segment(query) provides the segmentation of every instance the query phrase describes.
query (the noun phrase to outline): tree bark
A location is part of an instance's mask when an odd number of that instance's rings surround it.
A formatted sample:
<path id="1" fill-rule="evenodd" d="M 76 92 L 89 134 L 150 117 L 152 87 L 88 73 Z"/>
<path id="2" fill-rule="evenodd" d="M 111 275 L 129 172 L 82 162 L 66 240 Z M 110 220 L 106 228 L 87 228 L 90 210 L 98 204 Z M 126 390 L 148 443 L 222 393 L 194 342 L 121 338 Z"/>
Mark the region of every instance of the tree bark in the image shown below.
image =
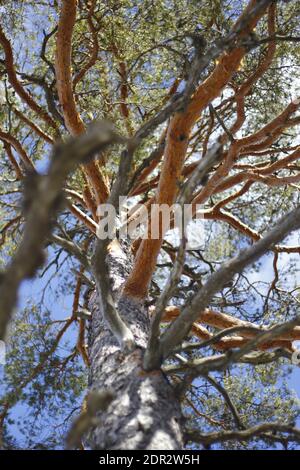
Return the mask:
<path id="1" fill-rule="evenodd" d="M 106 411 L 99 414 L 99 425 L 95 426 L 89 433 L 86 440 L 87 445 L 93 449 L 152 450 L 177 450 L 182 448 L 183 443 L 181 426 L 183 421 L 180 404 L 171 384 L 161 370 L 153 371 L 149 373 L 143 370 L 143 356 L 147 342 L 150 323 L 147 310 L 143 304 L 121 295 L 121 287 L 131 268 L 131 262 L 120 248 L 109 252 L 107 261 L 110 273 L 110 279 L 116 303 L 120 314 L 133 333 L 137 346 L 135 350 L 126 356 L 121 350 L 117 341 L 110 331 L 105 321 L 102 308 L 97 293 L 93 292 L 90 298 L 90 310 L 92 314 L 89 331 L 89 345 L 90 369 L 89 385 L 91 390 L 99 390 L 108 389 L 113 392 L 114 398 Z"/>

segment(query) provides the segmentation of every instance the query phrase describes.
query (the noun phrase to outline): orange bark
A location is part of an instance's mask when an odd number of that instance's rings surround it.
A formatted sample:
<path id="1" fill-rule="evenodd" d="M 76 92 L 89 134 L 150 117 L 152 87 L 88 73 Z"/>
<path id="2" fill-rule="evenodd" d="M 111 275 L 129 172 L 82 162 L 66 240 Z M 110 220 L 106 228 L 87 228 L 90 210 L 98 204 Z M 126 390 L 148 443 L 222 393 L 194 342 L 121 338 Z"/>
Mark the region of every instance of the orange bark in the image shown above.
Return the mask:
<path id="1" fill-rule="evenodd" d="M 201 112 L 213 99 L 217 97 L 236 71 L 246 51 L 243 47 L 238 47 L 229 52 L 222 54 L 218 63 L 209 77 L 199 86 L 190 103 L 184 111 L 176 113 L 172 118 L 169 125 L 166 142 L 165 155 L 156 196 L 156 203 L 173 205 L 178 189 L 178 183 L 180 179 L 181 171 L 188 145 L 190 133 L 197 119 Z M 156 264 L 156 260 L 161 247 L 163 236 L 159 239 L 146 239 L 142 241 L 136 256 L 134 267 L 125 284 L 124 289 L 124 293 L 132 297 L 143 298 L 147 295 L 148 287 Z M 240 37 L 245 37 L 256 25 L 263 13 L 261 13 L 250 20 L 246 28 L 240 33 Z M 251 0 L 242 15 L 237 21 L 236 25 L 246 18 L 248 14 L 256 4 L 256 0 Z"/>
<path id="2" fill-rule="evenodd" d="M 230 213 L 226 211 L 219 209 L 215 207 L 210 210 L 204 212 L 204 218 L 209 219 L 217 220 L 221 220 L 229 224 L 237 230 L 250 238 L 255 241 L 261 240 L 261 235 L 257 232 L 242 222 L 236 217 Z M 289 253 L 300 253 L 300 246 L 291 246 L 277 245 L 273 247 L 272 246 L 271 250 L 276 253 L 282 252 Z"/>
<path id="3" fill-rule="evenodd" d="M 22 171 L 18 163 L 14 157 L 11 149 L 11 145 L 8 142 L 4 140 L 3 142 L 4 148 L 8 157 L 8 158 L 14 169 L 16 174 L 16 178 L 20 181 L 23 177 Z"/>
<path id="4" fill-rule="evenodd" d="M 97 220 L 97 207 L 93 198 L 89 187 L 87 186 L 86 186 L 83 191 L 83 196 L 86 206 L 93 216 L 94 220 Z"/>
<path id="5" fill-rule="evenodd" d="M 66 126 L 70 133 L 77 135 L 82 133 L 86 130 L 84 124 L 77 110 L 73 93 L 71 65 L 72 35 L 76 17 L 77 0 L 63 0 L 61 10 L 58 27 L 56 43 L 55 66 L 57 84 L 57 88 L 59 99 L 62 108 Z"/>
<path id="6" fill-rule="evenodd" d="M 33 130 L 33 131 L 47 142 L 50 144 L 54 144 L 54 140 L 42 130 L 42 129 L 29 119 L 28 119 L 26 115 L 25 115 L 20 111 L 18 109 L 14 108 L 14 113 Z"/>
<path id="7" fill-rule="evenodd" d="M 245 98 L 249 93 L 253 86 L 258 80 L 268 69 L 271 64 L 273 58 L 275 53 L 276 47 L 276 41 L 270 41 L 265 58 L 264 58 L 255 71 L 241 86 L 235 95 L 236 104 L 237 108 L 237 117 L 236 121 L 233 125 L 230 130 L 231 133 L 234 134 L 241 128 L 246 118 L 244 106 Z M 274 3 L 270 5 L 268 13 L 268 35 L 272 37 L 275 33 L 276 8 L 276 4 Z"/>
<path id="8" fill-rule="evenodd" d="M 226 336 L 211 345 L 213 349 L 220 351 L 226 351 L 230 349 L 239 348 L 245 345 L 250 339 L 240 336 Z M 274 340 L 261 344 L 256 348 L 263 351 L 276 348 L 282 348 L 292 350 L 292 346 L 290 341 L 280 340 Z M 195 323 L 192 328 L 192 332 L 196 337 L 205 341 L 210 339 L 214 336 L 204 327 Z"/>
<path id="9" fill-rule="evenodd" d="M 9 143 L 15 150 L 19 155 L 26 168 L 30 170 L 34 170 L 34 166 L 28 156 L 26 152 L 20 143 L 15 137 L 8 133 L 4 132 L 0 130 L 0 139 Z"/>
<path id="10" fill-rule="evenodd" d="M 295 161 L 300 158 L 300 149 L 298 149 L 288 156 L 278 160 L 272 164 L 261 167 L 253 167 L 251 172 L 244 171 L 235 175 L 228 177 L 218 184 L 215 190 L 215 193 L 222 192 L 246 180 L 255 180 L 260 179 L 255 177 L 255 175 L 269 175 L 276 171 L 287 167 L 287 165 Z M 281 178 L 276 178 L 280 182 Z"/>
<path id="11" fill-rule="evenodd" d="M 76 19 L 77 0 L 63 0 L 61 10 L 58 27 L 56 43 L 55 66 L 57 85 L 57 89 L 60 103 L 62 107 L 66 126 L 70 133 L 74 135 L 79 135 L 85 131 L 85 126 L 77 110 L 73 91 L 73 87 L 71 66 L 72 34 Z M 88 179 L 92 186 L 97 204 L 104 202 L 107 198 L 108 194 L 108 189 L 101 173 L 94 161 L 84 164 L 84 170 Z"/>
<path id="12" fill-rule="evenodd" d="M 4 50 L 5 56 L 5 62 L 6 70 L 10 83 L 18 95 L 31 109 L 37 113 L 39 117 L 43 119 L 49 126 L 53 128 L 58 132 L 58 128 L 56 123 L 42 107 L 38 105 L 32 97 L 23 87 L 19 81 L 17 77 L 13 59 L 13 54 L 10 42 L 5 35 L 0 24 L 0 42 Z"/>
<path id="13" fill-rule="evenodd" d="M 75 217 L 87 227 L 92 233 L 96 233 L 98 227 L 97 223 L 86 214 L 82 211 L 76 206 L 74 204 L 68 203 L 68 207 Z"/>
<path id="14" fill-rule="evenodd" d="M 288 118 L 299 108 L 299 103 L 291 102 L 281 113 L 257 132 L 241 139 L 234 141 L 226 154 L 223 162 L 205 186 L 201 190 L 197 196 L 193 200 L 193 204 L 203 204 L 216 190 L 222 180 L 224 180 L 239 155 L 242 155 L 243 150 L 249 151 L 250 147 L 262 146 L 264 148 L 275 140 L 284 128 L 288 126 Z M 277 180 L 266 180 L 262 177 L 253 174 L 252 180 L 260 180 L 269 183 L 272 185 L 281 184 L 281 182 Z M 240 175 L 234 175 L 235 181 L 239 182 Z M 297 181 L 297 177 L 291 177 L 292 179 L 287 182 L 293 182 Z M 251 145 L 256 142 L 262 142 L 254 145 Z M 233 185 L 231 180 L 231 183 L 229 187 Z M 243 176 L 241 180 L 243 182 Z"/>
<path id="15" fill-rule="evenodd" d="M 242 146 L 244 151 L 249 151 L 250 145 L 254 147 L 253 144 L 257 144 L 262 145 L 266 143 L 264 141 L 271 139 L 271 144 L 275 139 L 285 127 L 290 127 L 289 118 L 299 107 L 299 103 L 293 100 L 277 117 L 267 124 L 257 132 L 247 137 L 240 139 L 239 141 Z"/>
<path id="16" fill-rule="evenodd" d="M 228 349 L 241 346 L 247 342 L 247 341 L 266 329 L 249 322 L 238 319 L 228 314 L 210 309 L 206 309 L 200 313 L 197 322 L 193 326 L 192 333 L 203 340 L 210 339 L 213 335 L 201 325 L 197 325 L 199 323 L 211 326 L 221 330 L 234 327 L 250 327 L 258 330 L 251 332 L 252 331 L 238 333 L 238 336 L 224 337 L 214 345 L 220 349 Z M 282 334 L 279 338 L 260 345 L 259 349 L 263 350 L 278 347 L 291 348 L 291 342 L 300 339 L 300 327 L 296 327 L 289 332 Z M 163 321 L 171 321 L 177 317 L 180 313 L 180 309 L 174 306 L 170 306 L 166 308 L 164 315 Z"/>

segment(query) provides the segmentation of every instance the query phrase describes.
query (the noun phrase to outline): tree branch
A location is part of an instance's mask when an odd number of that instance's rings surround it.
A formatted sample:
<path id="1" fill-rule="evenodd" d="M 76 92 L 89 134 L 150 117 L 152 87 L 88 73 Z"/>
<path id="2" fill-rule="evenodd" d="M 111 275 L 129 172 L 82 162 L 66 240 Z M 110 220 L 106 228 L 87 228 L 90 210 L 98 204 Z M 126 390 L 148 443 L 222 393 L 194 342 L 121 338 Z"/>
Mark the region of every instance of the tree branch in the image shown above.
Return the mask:
<path id="1" fill-rule="evenodd" d="M 234 431 L 226 431 L 214 432 L 205 434 L 194 430 L 190 430 L 186 432 L 186 437 L 188 441 L 200 443 L 206 446 L 219 442 L 223 442 L 233 440 L 242 441 L 246 441 L 256 437 L 262 437 L 274 441 L 282 441 L 286 440 L 300 443 L 300 430 L 297 428 L 287 424 L 283 424 L 279 422 L 274 422 L 272 423 L 264 423 L 244 430 Z M 276 436 L 276 433 L 287 434 L 287 436 Z M 264 434 L 269 433 L 271 434 Z"/>
<path id="2" fill-rule="evenodd" d="M 166 139 L 165 157 L 160 176 L 159 184 L 156 195 L 156 203 L 172 205 L 176 196 L 182 167 L 188 146 L 190 133 L 200 113 L 220 92 L 230 79 L 233 73 L 237 70 L 242 59 L 246 53 L 246 49 L 240 46 L 239 41 L 248 36 L 264 13 L 270 1 L 257 1 L 251 0 L 248 6 L 242 14 L 227 37 L 214 44 L 205 55 L 196 54 L 184 92 L 170 104 L 141 128 L 136 134 L 136 139 L 144 138 L 159 124 L 176 111 L 170 122 Z M 147 239 L 143 240 L 136 255 L 134 267 L 125 284 L 124 291 L 129 297 L 145 298 L 152 274 L 155 268 L 157 256 L 160 250 L 163 238 L 157 239 Z M 210 76 L 196 89 L 200 74 L 213 58 L 217 58 L 224 50 L 228 51 L 221 56 L 219 62 Z M 192 99 L 189 97 L 194 93 Z"/>
<path id="3" fill-rule="evenodd" d="M 255 261 L 281 240 L 285 238 L 288 234 L 300 227 L 300 209 L 299 207 L 283 218 L 266 236 L 254 244 L 249 248 L 241 252 L 234 258 L 227 262 L 209 278 L 207 282 L 193 298 L 188 306 L 184 308 L 180 316 L 172 323 L 164 334 L 161 340 L 161 359 L 167 358 L 174 348 L 179 345 L 191 329 L 192 325 L 196 320 L 200 311 L 205 309 L 209 303 L 213 295 L 219 291 L 235 274 L 243 271 L 247 266 Z"/>
<path id="4" fill-rule="evenodd" d="M 58 132 L 57 123 L 49 116 L 47 112 L 40 107 L 23 87 L 20 83 L 17 77 L 13 60 L 13 54 L 10 42 L 5 35 L 0 24 L 0 42 L 4 50 L 5 56 L 5 61 L 6 69 L 10 83 L 16 92 L 19 96 L 31 109 L 37 113 L 39 117 L 43 119 L 49 126 L 53 128 Z"/>
<path id="5" fill-rule="evenodd" d="M 28 208 L 23 238 L 15 255 L 2 275 L 0 285 L 0 339 L 4 338 L 7 326 L 17 299 L 18 288 L 23 280 L 34 276 L 37 270 L 43 263 L 44 258 L 43 249 L 45 243 L 51 233 L 53 223 L 61 207 L 62 189 L 68 175 L 80 164 L 94 155 L 108 145 L 123 141 L 106 122 L 99 122 L 90 126 L 89 132 L 76 139 L 71 139 L 65 144 L 55 147 L 47 176 L 35 174 L 27 185 L 30 193 L 25 195 Z"/>

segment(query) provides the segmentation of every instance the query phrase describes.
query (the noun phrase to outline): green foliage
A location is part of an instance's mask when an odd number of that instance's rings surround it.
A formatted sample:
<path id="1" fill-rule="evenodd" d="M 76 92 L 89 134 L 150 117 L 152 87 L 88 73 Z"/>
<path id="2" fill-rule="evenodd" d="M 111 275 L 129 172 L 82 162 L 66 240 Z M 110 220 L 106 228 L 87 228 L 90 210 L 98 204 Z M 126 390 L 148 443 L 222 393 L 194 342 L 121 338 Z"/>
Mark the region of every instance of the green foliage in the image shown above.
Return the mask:
<path id="1" fill-rule="evenodd" d="M 277 422 L 294 425 L 299 416 L 299 399 L 294 391 L 287 383 L 290 371 L 288 367 L 280 363 L 250 367 L 245 365 L 235 367 L 222 374 L 215 374 L 215 380 L 225 388 L 235 406 L 242 425 L 247 428 L 262 422 Z M 207 432 L 216 430 L 216 425 L 221 430 L 229 430 L 237 427 L 229 408 L 221 394 L 207 382 L 198 380 L 191 389 L 187 398 L 198 405 L 199 415 L 195 414 L 190 406 L 186 402 L 186 414 L 191 421 L 191 425 Z M 221 448 L 228 449 L 255 450 L 281 448 L 278 444 L 269 440 L 263 441 L 258 437 L 246 442 L 233 442 L 222 443 Z M 219 449 L 221 444 L 214 444 L 211 449 Z M 296 447 L 289 444 L 288 449 Z"/>
<path id="2" fill-rule="evenodd" d="M 63 322 L 53 322 L 50 312 L 41 310 L 36 305 L 29 305 L 19 312 L 10 330 L 7 349 L 6 362 L 4 369 L 1 373 L 3 377 L 0 407 L 8 402 L 10 407 L 9 418 L 5 429 L 7 433 L 19 436 L 13 446 L 24 448 L 57 448 L 63 445 L 65 435 L 74 414 L 78 413 L 81 404 L 82 396 L 86 387 L 86 373 L 78 354 L 74 354 L 74 347 L 70 340 L 76 331 L 70 332 L 61 338 L 57 348 L 53 350 L 59 330 L 62 328 Z"/>
<path id="3" fill-rule="evenodd" d="M 129 119 L 133 131 L 137 129 L 160 109 L 169 98 L 168 93 L 177 78 L 184 87 L 188 65 L 194 53 L 189 34 L 197 31 L 204 35 L 208 45 L 228 32 L 246 3 L 229 0 L 97 0 L 92 22 L 96 29 L 99 48 L 97 60 L 74 90 L 76 105 L 85 124 L 97 118 L 110 119 L 123 135 L 128 133 L 128 126 L 120 110 L 120 88 L 124 79 L 120 73 L 120 64 L 125 63 Z M 66 252 L 48 249 L 47 267 L 39 282 L 46 295 L 32 294 L 29 286 L 24 290 L 10 334 L 7 363 L 1 375 L 0 413 L 7 402 L 11 409 L 5 423 L 3 440 L 7 448 L 61 448 L 70 422 L 78 412 L 88 375 L 75 348 L 77 330 L 72 326 L 55 348 L 55 339 L 63 323 L 54 315 L 57 299 L 66 300 L 65 317 L 70 316 L 72 308 L 68 295 L 74 291 L 74 268 L 79 268 Z M 14 0 L 0 3 L 0 15 L 5 10 L 5 30 L 12 43 L 17 74 L 25 88 L 47 109 L 45 89 L 33 79 L 41 78 L 50 90 L 56 108 L 60 113 L 53 70 L 40 56 L 44 36 L 54 30 L 58 19 L 60 1 Z M 300 266 L 291 260 L 289 266 L 281 254 L 280 274 L 276 289 L 268 296 L 271 279 L 264 279 L 257 270 L 269 262 L 268 275 L 272 268 L 269 255 L 250 268 L 213 299 L 212 305 L 238 318 L 270 324 L 292 318 L 298 306 L 300 294 L 290 292 L 297 286 Z M 228 391 L 245 425 L 250 426 L 265 420 L 291 422 L 299 416 L 298 402 L 288 384 L 290 371 L 280 361 L 270 365 L 256 367 L 238 366 L 216 377 Z M 270 68 L 254 86 L 245 103 L 246 122 L 239 137 L 256 131 L 281 112 L 290 100 L 297 83 L 295 76 L 299 69 L 299 43 L 283 41 L 278 43 L 275 57 Z M 184 275 L 172 299 L 174 305 L 182 305 L 220 264 L 252 241 L 227 224 L 207 221 L 205 249 L 187 253 L 186 267 L 194 276 Z M 299 188 L 295 186 L 270 187 L 256 182 L 249 192 L 225 206 L 237 219 L 262 234 L 285 213 L 299 202 Z M 46 171 L 51 148 L 14 114 L 13 107 L 17 108 L 49 134 L 54 134 L 37 115 L 21 102 L 7 82 L 0 48 L 0 92 L 7 91 L 6 102 L 0 106 L 0 128 L 17 138 L 40 171 Z M 187 396 L 194 406 L 185 403 L 185 412 L 190 421 L 204 430 L 229 429 L 235 425 L 223 398 L 203 379 L 195 381 Z M 1 145 L 0 231 L 12 219 L 21 215 L 21 182 L 16 180 L 6 153 Z M 80 71 L 89 58 L 93 39 L 87 22 L 89 1 L 80 0 L 73 38 L 73 77 Z M 229 97 L 256 69 L 266 52 L 267 45 L 253 49 L 247 56 L 223 93 L 223 98 Z M 278 2 L 277 25 L 279 34 L 299 36 L 299 2 Z M 67 210 L 63 210 L 55 227 L 56 234 L 66 234 L 82 247 L 88 236 L 87 231 Z M 0 268 L 4 266 L 13 254 L 20 239 L 23 216 L 6 230 L 1 246 Z M 205 109 L 194 130 L 199 134 L 188 162 L 199 160 L 210 123 L 210 112 Z M 157 271 L 151 288 L 150 303 L 154 303 L 173 263 L 165 253 L 160 259 L 161 266 Z M 140 147 L 135 156 L 134 169 L 144 160 L 157 145 L 162 128 L 158 128 Z M 111 186 L 115 178 L 120 156 L 119 148 L 104 156 L 108 163 L 103 171 Z M 290 128 L 273 145 L 273 149 L 295 145 L 297 128 Z M 222 444 L 222 448 L 253 448 L 272 447 L 272 443 L 256 439 L 248 443 Z M 80 193 L 85 183 L 79 171 L 67 181 L 67 187 Z M 55 34 L 47 40 L 46 58 L 53 64 L 55 57 Z M 209 208 L 236 190 L 231 188 L 210 198 L 205 208 Z M 233 123 L 236 114 L 222 108 L 220 112 L 228 127 Z M 267 36 L 267 22 L 262 20 L 255 33 L 263 38 Z M 220 134 L 220 127 L 215 125 L 209 144 Z M 262 164 L 269 163 L 271 155 L 255 157 Z M 253 164 L 253 157 L 244 156 L 240 163 Z M 203 73 L 203 81 L 214 67 L 212 62 Z M 66 129 L 61 125 L 62 139 L 67 136 Z M 151 176 L 156 176 L 161 171 L 159 166 Z M 18 162 L 22 165 L 16 152 L 12 150 Z M 286 176 L 285 169 L 278 176 Z M 144 199 L 145 193 L 136 201 Z M 48 303 L 44 309 L 45 296 Z"/>

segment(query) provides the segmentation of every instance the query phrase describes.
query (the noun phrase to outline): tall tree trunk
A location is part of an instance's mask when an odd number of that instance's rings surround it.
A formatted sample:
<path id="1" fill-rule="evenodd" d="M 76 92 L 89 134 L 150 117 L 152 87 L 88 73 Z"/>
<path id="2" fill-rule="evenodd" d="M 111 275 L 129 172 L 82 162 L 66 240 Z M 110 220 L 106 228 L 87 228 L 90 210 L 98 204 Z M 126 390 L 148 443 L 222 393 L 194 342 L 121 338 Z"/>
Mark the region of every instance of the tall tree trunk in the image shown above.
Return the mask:
<path id="1" fill-rule="evenodd" d="M 114 397 L 106 412 L 100 414 L 99 425 L 90 432 L 86 442 L 92 449 L 171 450 L 182 449 L 182 416 L 179 402 L 174 393 L 172 386 L 162 371 L 147 372 L 143 370 L 143 356 L 147 341 L 149 329 L 149 319 L 147 311 L 143 305 L 139 304 L 127 297 L 120 295 L 122 285 L 131 267 L 130 259 L 119 249 L 110 252 L 107 260 L 109 267 L 111 283 L 120 315 L 130 328 L 134 335 L 137 346 L 135 350 L 128 355 L 124 355 L 120 349 L 117 341 L 110 331 L 103 318 L 102 308 L 97 293 L 93 292 L 90 298 L 90 309 L 92 313 L 89 335 L 90 377 L 90 388 L 94 390 L 109 389 L 113 391 Z"/>

